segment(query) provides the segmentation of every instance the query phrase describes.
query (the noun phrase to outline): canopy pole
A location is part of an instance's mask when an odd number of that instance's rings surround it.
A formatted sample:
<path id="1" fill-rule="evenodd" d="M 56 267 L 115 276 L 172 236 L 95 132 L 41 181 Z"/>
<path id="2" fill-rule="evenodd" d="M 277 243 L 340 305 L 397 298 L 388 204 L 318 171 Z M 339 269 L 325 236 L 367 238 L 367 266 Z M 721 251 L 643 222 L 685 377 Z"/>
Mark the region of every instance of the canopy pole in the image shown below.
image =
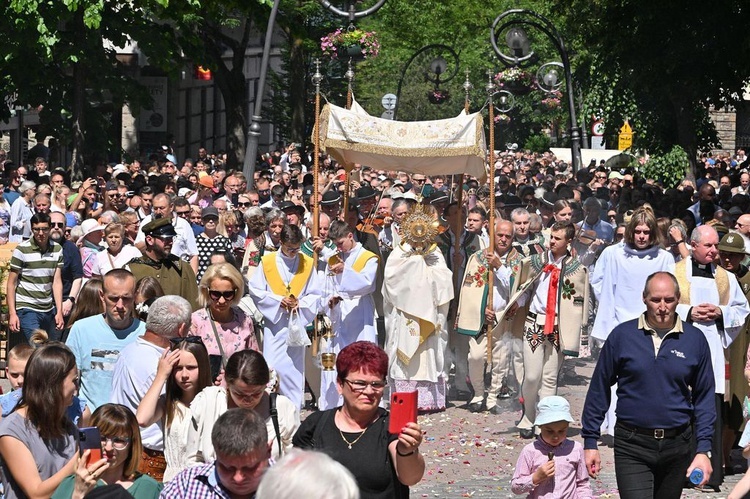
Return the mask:
<path id="1" fill-rule="evenodd" d="M 315 86 L 315 112 L 314 145 L 313 174 L 314 180 L 313 185 L 312 212 L 313 220 L 312 235 L 314 239 L 319 236 L 319 227 L 320 205 L 319 195 L 320 187 L 320 167 L 319 163 L 320 147 L 320 84 L 323 77 L 320 71 L 320 60 L 315 58 L 316 71 L 312 77 L 312 81 Z M 314 257 L 316 268 L 319 255 L 314 252 Z"/>
<path id="2" fill-rule="evenodd" d="M 489 196 L 489 236 L 488 253 L 492 255 L 494 252 L 495 230 L 495 203 L 494 158 L 495 143 L 494 128 L 494 107 L 493 98 L 496 87 L 493 81 L 493 72 L 488 69 L 488 81 L 486 88 L 489 99 L 489 168 L 488 176 Z M 494 310 L 493 302 L 494 290 L 494 270 L 488 265 L 488 276 L 487 280 L 489 292 L 488 291 L 487 308 Z M 487 361 L 488 365 L 492 365 L 493 331 L 493 324 L 489 323 L 487 330 Z"/>

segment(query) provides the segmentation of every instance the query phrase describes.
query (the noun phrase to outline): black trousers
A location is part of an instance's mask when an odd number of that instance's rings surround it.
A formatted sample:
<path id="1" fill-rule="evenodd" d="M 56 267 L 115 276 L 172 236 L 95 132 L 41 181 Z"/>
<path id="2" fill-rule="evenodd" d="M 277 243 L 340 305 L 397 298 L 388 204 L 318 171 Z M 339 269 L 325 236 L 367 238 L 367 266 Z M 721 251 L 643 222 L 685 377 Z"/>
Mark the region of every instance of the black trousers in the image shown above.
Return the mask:
<path id="1" fill-rule="evenodd" d="M 648 498 L 665 499 L 680 499 L 687 469 L 692 459 L 691 446 L 692 426 L 688 427 L 683 433 L 672 438 L 656 439 L 652 437 L 638 434 L 631 430 L 627 430 L 618 425 L 615 429 L 614 450 L 616 479 L 621 499 L 644 499 Z"/>

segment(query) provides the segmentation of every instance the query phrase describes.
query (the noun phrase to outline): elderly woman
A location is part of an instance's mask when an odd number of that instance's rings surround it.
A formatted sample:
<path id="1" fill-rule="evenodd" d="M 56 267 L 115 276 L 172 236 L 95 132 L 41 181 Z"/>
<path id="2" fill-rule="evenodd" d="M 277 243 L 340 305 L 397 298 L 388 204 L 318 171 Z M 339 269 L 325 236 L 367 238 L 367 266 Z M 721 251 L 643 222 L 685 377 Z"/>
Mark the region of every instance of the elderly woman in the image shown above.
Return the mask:
<path id="1" fill-rule="evenodd" d="M 231 241 L 218 231 L 219 225 L 219 213 L 216 207 L 208 207 L 202 209 L 202 219 L 204 231 L 195 238 L 198 250 L 198 267 L 197 278 L 199 282 L 210 263 L 210 257 L 216 250 L 225 251 L 232 251 Z"/>
<path id="2" fill-rule="evenodd" d="M 223 365 L 231 355 L 237 351 L 246 349 L 259 350 L 259 346 L 254 332 L 253 319 L 237 306 L 244 293 L 245 285 L 241 274 L 230 263 L 221 263 L 210 266 L 201 279 L 200 288 L 199 303 L 202 308 L 196 311 L 192 315 L 190 334 L 201 338 L 210 355 L 222 355 Z"/>
<path id="3" fill-rule="evenodd" d="M 82 234 L 77 244 L 80 248 L 81 260 L 83 268 L 84 279 L 86 280 L 92 277 L 92 271 L 97 260 L 97 254 L 103 250 L 101 244 L 103 237 L 104 226 L 100 225 L 96 219 L 86 219 L 81 225 Z"/>
<path id="4" fill-rule="evenodd" d="M 23 181 L 19 186 L 18 191 L 20 195 L 13 203 L 11 207 L 10 219 L 11 227 L 9 241 L 19 243 L 31 237 L 31 229 L 30 220 L 33 213 L 33 199 L 36 194 L 36 184 L 32 181 Z"/>
<path id="5" fill-rule="evenodd" d="M 120 223 L 109 223 L 104 230 L 104 238 L 108 245 L 106 249 L 96 254 L 93 266 L 91 272 L 92 276 L 103 276 L 112 269 L 118 269 L 123 268 L 134 258 L 141 257 L 141 252 L 136 248 L 129 244 L 125 244 L 125 226 Z"/>
<path id="6" fill-rule="evenodd" d="M 389 412 L 379 407 L 387 382 L 388 358 L 385 352 L 372 342 L 358 341 L 342 349 L 336 361 L 338 390 L 343 398 L 343 405 L 338 408 L 310 414 L 301 425 L 293 439 L 294 447 L 322 451 L 346 467 L 354 476 L 359 486 L 362 499 L 381 497 L 396 498 L 409 498 L 409 486 L 419 483 L 424 473 L 425 467 L 424 457 L 419 452 L 422 436 L 420 425 L 415 422 L 407 423 L 398 435 L 389 433 Z"/>

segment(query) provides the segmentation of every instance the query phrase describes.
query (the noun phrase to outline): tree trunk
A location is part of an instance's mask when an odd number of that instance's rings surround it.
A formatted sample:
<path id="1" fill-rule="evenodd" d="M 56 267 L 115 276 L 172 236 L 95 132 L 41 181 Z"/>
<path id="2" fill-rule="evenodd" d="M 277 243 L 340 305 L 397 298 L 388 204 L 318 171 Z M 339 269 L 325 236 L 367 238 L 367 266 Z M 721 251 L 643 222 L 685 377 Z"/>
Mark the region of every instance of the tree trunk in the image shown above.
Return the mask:
<path id="1" fill-rule="evenodd" d="M 216 71 L 216 83 L 223 97 L 225 108 L 225 122 L 227 137 L 226 151 L 227 155 L 227 169 L 241 170 L 244 160 L 246 145 L 247 111 L 247 101 L 244 76 L 241 65 L 238 69 L 221 67 Z"/>
<path id="2" fill-rule="evenodd" d="M 671 100 L 673 105 L 676 121 L 676 142 L 684 149 L 688 156 L 689 163 L 689 167 L 686 172 L 686 178 L 695 181 L 697 170 L 697 142 L 695 120 L 694 112 L 692 110 L 693 104 L 688 97 L 677 95 L 673 95 Z"/>
<path id="3" fill-rule="evenodd" d="M 83 180 L 85 176 L 84 147 L 85 142 L 84 131 L 85 127 L 86 83 L 86 69 L 83 63 L 80 61 L 75 63 L 73 67 L 74 85 L 73 91 L 72 130 L 72 160 L 70 168 L 71 180 Z M 79 41 L 84 44 L 85 28 L 83 24 L 83 11 L 81 10 L 76 17 L 75 27 Z"/>

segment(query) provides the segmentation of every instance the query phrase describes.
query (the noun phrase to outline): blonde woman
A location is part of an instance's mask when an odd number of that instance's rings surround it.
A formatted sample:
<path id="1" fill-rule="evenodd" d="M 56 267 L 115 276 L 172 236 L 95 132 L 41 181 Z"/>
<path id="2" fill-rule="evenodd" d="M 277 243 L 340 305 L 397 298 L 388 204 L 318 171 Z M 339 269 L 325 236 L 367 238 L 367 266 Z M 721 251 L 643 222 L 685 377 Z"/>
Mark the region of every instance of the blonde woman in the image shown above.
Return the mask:
<path id="1" fill-rule="evenodd" d="M 246 349 L 260 350 L 254 331 L 253 319 L 237 306 L 244 293 L 245 286 L 243 277 L 235 267 L 227 263 L 220 263 L 208 267 L 201 280 L 198 300 L 201 308 L 192 314 L 190 334 L 201 337 L 209 355 L 222 355 L 222 365 L 234 352 Z"/>

